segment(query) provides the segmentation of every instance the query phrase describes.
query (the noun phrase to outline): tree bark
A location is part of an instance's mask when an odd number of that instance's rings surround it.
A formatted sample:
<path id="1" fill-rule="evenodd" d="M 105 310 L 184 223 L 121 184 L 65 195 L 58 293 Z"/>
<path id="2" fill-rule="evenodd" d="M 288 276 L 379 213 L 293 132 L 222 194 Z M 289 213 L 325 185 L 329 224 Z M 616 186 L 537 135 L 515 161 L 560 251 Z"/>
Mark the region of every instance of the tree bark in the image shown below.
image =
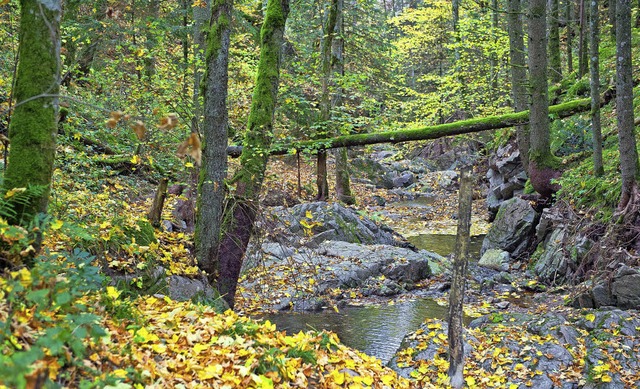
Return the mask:
<path id="1" fill-rule="evenodd" d="M 515 112 L 526 111 L 528 104 L 528 98 L 526 89 L 527 79 L 527 74 L 525 58 L 524 38 L 522 18 L 522 6 L 520 0 L 508 0 L 508 25 L 510 48 L 511 72 L 511 90 Z M 529 127 L 525 124 L 516 126 L 517 143 L 521 158 L 525 171 L 528 171 L 530 142 L 529 137 Z"/>
<path id="2" fill-rule="evenodd" d="M 602 176 L 604 173 L 602 151 L 602 139 L 600 113 L 600 98 L 599 91 L 600 87 L 599 58 L 599 5 L 598 0 L 591 0 L 590 3 L 590 85 L 592 128 L 593 150 L 594 172 L 595 176 Z"/>
<path id="3" fill-rule="evenodd" d="M 637 201 L 638 185 L 638 155 L 634 130 L 632 61 L 631 52 L 632 37 L 631 32 L 631 9 L 630 0 L 617 0 L 616 9 L 616 80 L 616 106 L 622 183 L 621 198 L 618 206 L 619 210 L 623 210 Z"/>
<path id="4" fill-rule="evenodd" d="M 27 225 L 36 214 L 47 211 L 48 200 L 55 155 L 58 111 L 59 107 L 57 95 L 59 91 L 60 79 L 60 35 L 59 28 L 61 13 L 61 1 L 20 0 L 21 12 L 19 32 L 19 57 L 14 92 L 16 104 L 11 120 L 9 131 L 10 147 L 7 168 L 5 172 L 2 192 L 6 193 L 13 188 L 27 188 L 31 186 L 39 186 L 45 189 L 30 197 L 26 204 L 14 204 L 15 217 L 10 217 L 8 223 Z M 40 237 L 36 237 L 38 247 L 40 242 Z M 36 97 L 44 94 L 48 97 Z"/>
<path id="5" fill-rule="evenodd" d="M 579 62 L 578 67 L 578 79 L 582 78 L 587 72 L 588 67 L 587 44 L 585 31 L 587 30 L 587 16 L 585 6 L 585 0 L 580 0 L 579 5 L 579 27 L 578 58 Z"/>
<path id="6" fill-rule="evenodd" d="M 338 200 L 344 202 L 345 204 L 352 205 L 356 203 L 356 198 L 351 194 L 349 169 L 348 164 L 348 154 L 346 148 L 338 148 L 335 153 L 335 189 Z M 343 16 L 344 0 L 337 0 L 337 14 L 335 30 L 335 36 L 333 40 L 332 57 L 332 63 L 334 78 L 341 80 L 344 76 L 344 20 Z M 340 85 L 336 85 L 336 89 L 333 95 L 332 107 L 340 107 L 342 104 L 343 89 Z M 336 131 L 336 135 L 340 135 L 339 131 Z"/>
<path id="7" fill-rule="evenodd" d="M 470 233 L 473 189 L 471 177 L 471 166 L 466 166 L 461 169 L 459 197 L 458 226 L 456 237 L 456 245 L 452 270 L 452 283 L 449 296 L 449 321 L 448 330 L 449 352 L 449 368 L 448 372 L 452 388 L 462 388 L 464 384 L 463 373 L 464 364 L 463 333 L 463 302 L 465 293 Z"/>
<path id="8" fill-rule="evenodd" d="M 330 89 L 332 70 L 332 50 L 337 21 L 338 0 L 331 0 L 324 29 L 324 36 L 322 44 L 321 66 L 322 68 L 322 91 L 320 104 L 320 119 L 323 130 L 318 134 L 316 134 L 316 138 L 320 138 L 330 136 L 334 131 L 330 130 L 331 112 L 331 96 Z M 327 153 L 323 150 L 319 150 L 317 157 L 317 200 L 322 201 L 326 200 L 329 195 L 327 165 Z"/>
<path id="9" fill-rule="evenodd" d="M 530 139 L 531 143 L 529 169 L 529 175 L 533 188 L 544 197 L 549 198 L 560 188 L 556 185 L 551 183 L 552 179 L 559 177 L 558 164 L 550 149 L 550 138 L 548 92 L 547 62 L 546 9 L 546 0 L 530 0 L 529 5 L 529 60 L 531 101 L 530 106 Z"/>
<path id="10" fill-rule="evenodd" d="M 616 35 L 617 25 L 616 16 L 617 0 L 609 0 L 609 7 L 608 11 L 609 15 L 609 20 L 611 27 L 610 32 L 610 36 L 611 38 L 615 43 L 616 39 Z"/>
<path id="11" fill-rule="evenodd" d="M 194 58 L 195 62 L 194 69 L 194 86 L 192 98 L 193 112 L 191 126 L 191 132 L 199 133 L 202 119 L 203 111 L 201 100 L 201 83 L 203 76 L 202 68 L 200 64 L 202 60 L 203 64 L 206 60 L 205 56 L 206 52 L 205 35 L 203 27 L 207 21 L 211 16 L 211 0 L 205 0 L 206 6 L 196 6 L 192 7 L 193 21 L 193 36 Z"/>
<path id="12" fill-rule="evenodd" d="M 155 227 L 160 227 L 160 222 L 162 217 L 162 213 L 167 192 L 168 180 L 167 178 L 162 178 L 159 183 L 156 194 L 155 194 L 152 206 L 148 214 L 148 218 L 150 223 Z"/>
<path id="13" fill-rule="evenodd" d="M 232 0 L 215 0 L 212 5 L 212 14 L 208 28 L 206 55 L 206 72 L 204 76 L 204 117 L 202 165 L 200 172 L 198 187 L 195 239 L 197 257 L 200 268 L 206 271 L 210 281 L 216 282 L 219 272 L 220 260 L 218 254 L 220 238 L 220 229 L 223 218 L 225 191 L 225 181 L 227 174 L 227 160 L 226 156 L 228 124 L 227 99 L 228 87 L 228 60 L 231 26 Z"/>
<path id="14" fill-rule="evenodd" d="M 572 4 L 573 0 L 565 0 L 566 6 L 565 12 L 566 22 L 566 45 L 567 67 L 567 73 L 569 74 L 573 72 L 573 29 L 572 27 L 573 23 L 573 19 Z"/>
<path id="15" fill-rule="evenodd" d="M 562 77 L 562 72 L 560 50 L 559 18 L 559 0 L 551 0 L 550 18 L 549 25 L 549 65 L 550 79 L 552 83 L 557 83 L 561 81 Z"/>
<path id="16" fill-rule="evenodd" d="M 273 119 L 278 89 L 284 29 L 289 10 L 289 0 L 268 0 L 265 17 L 261 30 L 261 47 L 255 87 L 249 115 L 245 140 L 245 148 L 241 156 L 240 167 L 234 176 L 231 183 L 236 188 L 228 195 L 223 220 L 223 228 L 219 254 L 220 270 L 217 281 L 217 289 L 232 309 L 233 307 L 238 278 L 242 265 L 242 260 L 254 228 L 260 191 L 273 139 Z"/>

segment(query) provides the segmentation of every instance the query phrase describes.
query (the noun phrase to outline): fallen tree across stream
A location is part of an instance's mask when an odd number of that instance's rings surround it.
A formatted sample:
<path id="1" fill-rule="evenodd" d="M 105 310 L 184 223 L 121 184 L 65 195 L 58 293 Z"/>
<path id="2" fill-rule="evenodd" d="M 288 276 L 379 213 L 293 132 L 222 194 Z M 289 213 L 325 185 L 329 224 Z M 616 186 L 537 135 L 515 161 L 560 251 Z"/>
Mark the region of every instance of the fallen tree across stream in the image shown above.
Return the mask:
<path id="1" fill-rule="evenodd" d="M 368 145 L 382 143 L 396 143 L 410 141 L 437 139 L 443 137 L 511 127 L 528 123 L 529 119 L 529 110 L 521 112 L 467 120 L 438 125 L 401 130 L 376 133 L 348 135 L 331 138 L 305 141 L 274 145 L 270 153 L 272 155 L 281 155 L 290 154 L 307 150 L 314 152 L 321 149 L 327 149 Z M 590 99 L 586 98 L 555 105 L 549 107 L 549 114 L 561 119 L 578 113 L 590 111 Z M 237 157 L 242 153 L 242 146 L 230 146 L 227 150 L 228 156 Z M 607 104 L 612 98 L 612 93 L 605 93 L 601 101 L 601 105 Z"/>

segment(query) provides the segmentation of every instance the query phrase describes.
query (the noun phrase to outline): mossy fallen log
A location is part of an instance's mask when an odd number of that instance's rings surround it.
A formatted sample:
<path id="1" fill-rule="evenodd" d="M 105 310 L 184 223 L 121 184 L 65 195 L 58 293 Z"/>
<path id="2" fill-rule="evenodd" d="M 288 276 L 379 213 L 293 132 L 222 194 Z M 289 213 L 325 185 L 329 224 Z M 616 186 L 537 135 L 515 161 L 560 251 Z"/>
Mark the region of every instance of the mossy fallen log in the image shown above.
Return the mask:
<path id="1" fill-rule="evenodd" d="M 521 112 L 473 119 L 438 125 L 421 127 L 410 129 L 367 134 L 348 135 L 331 138 L 297 142 L 286 144 L 275 144 L 271 151 L 270 155 L 284 155 L 289 153 L 309 151 L 314 152 L 321 149 L 327 149 L 368 145 L 382 143 L 395 143 L 411 141 L 436 139 L 441 137 L 465 134 L 511 127 L 528 123 L 529 117 L 529 110 Z M 549 107 L 549 114 L 559 118 L 565 118 L 581 112 L 588 112 L 590 108 L 590 98 L 575 100 Z M 227 150 L 229 156 L 238 157 L 242 152 L 242 146 L 231 146 Z M 602 100 L 603 105 L 609 102 L 612 98 L 605 93 Z"/>

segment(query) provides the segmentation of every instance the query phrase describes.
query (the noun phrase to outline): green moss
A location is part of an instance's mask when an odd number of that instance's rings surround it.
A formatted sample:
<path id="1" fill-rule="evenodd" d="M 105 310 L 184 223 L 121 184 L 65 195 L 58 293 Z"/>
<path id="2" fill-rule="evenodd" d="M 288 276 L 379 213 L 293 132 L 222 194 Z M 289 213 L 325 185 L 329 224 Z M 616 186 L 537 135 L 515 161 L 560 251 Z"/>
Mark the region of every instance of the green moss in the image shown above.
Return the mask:
<path id="1" fill-rule="evenodd" d="M 124 229 L 125 233 L 128 237 L 133 238 L 138 245 L 144 246 L 148 246 L 153 243 L 157 243 L 157 240 L 155 236 L 155 231 L 153 227 L 149 221 L 144 219 L 139 219 L 136 223 L 136 227 L 125 227 Z"/>
<path id="2" fill-rule="evenodd" d="M 550 168 L 554 170 L 559 170 L 562 166 L 562 160 L 555 156 L 550 152 L 544 152 L 530 151 L 530 161 L 536 163 L 538 167 L 543 167 Z"/>
<path id="3" fill-rule="evenodd" d="M 33 98 L 42 94 L 55 95 L 59 92 L 58 80 L 59 76 L 59 36 L 51 33 L 52 26 L 56 32 L 61 10 L 43 7 L 40 2 L 31 0 L 21 2 L 19 59 L 14 94 L 18 103 L 12 115 L 9 136 L 11 144 L 8 165 L 4 178 L 3 191 L 7 191 L 13 188 L 25 188 L 30 185 L 41 185 L 48 188 L 44 193 L 19 210 L 19 218 L 10 222 L 17 223 L 25 215 L 33 216 L 37 213 L 46 211 L 55 153 L 55 136 L 57 132 L 58 103 L 57 98 L 47 97 Z"/>

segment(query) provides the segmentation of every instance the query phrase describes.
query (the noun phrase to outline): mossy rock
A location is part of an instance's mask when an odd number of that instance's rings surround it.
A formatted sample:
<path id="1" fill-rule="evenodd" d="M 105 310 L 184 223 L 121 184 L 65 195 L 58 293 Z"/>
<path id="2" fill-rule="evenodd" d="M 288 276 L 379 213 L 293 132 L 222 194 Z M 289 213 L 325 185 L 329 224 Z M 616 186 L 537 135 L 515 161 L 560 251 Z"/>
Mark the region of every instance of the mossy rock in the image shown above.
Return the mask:
<path id="1" fill-rule="evenodd" d="M 124 231 L 127 237 L 135 240 L 136 243 L 141 246 L 147 246 L 153 243 L 158 243 L 155 235 L 155 231 L 153 227 L 149 221 L 144 219 L 140 219 L 136 221 L 137 227 L 125 227 Z"/>

